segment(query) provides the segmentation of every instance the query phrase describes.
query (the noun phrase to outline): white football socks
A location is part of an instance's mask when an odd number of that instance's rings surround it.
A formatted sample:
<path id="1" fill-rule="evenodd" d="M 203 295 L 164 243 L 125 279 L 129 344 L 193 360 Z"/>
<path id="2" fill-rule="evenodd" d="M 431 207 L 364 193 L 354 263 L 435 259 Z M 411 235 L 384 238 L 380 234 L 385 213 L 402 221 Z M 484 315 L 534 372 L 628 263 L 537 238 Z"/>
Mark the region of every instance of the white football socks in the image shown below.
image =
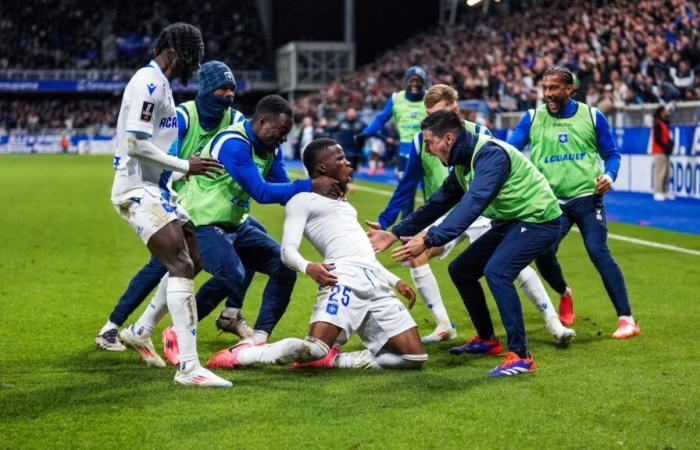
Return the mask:
<path id="1" fill-rule="evenodd" d="M 254 330 L 252 337 L 252 340 L 255 345 L 257 345 L 261 343 L 266 343 L 269 336 L 270 335 L 266 332 L 261 330 Z"/>
<path id="2" fill-rule="evenodd" d="M 233 319 L 233 318 L 237 318 L 240 311 L 240 309 L 238 308 L 229 307 L 225 307 L 221 314 L 222 317 Z"/>
<path id="3" fill-rule="evenodd" d="M 115 329 L 115 330 L 119 328 L 119 326 L 108 320 L 98 333 L 98 335 L 102 335 L 106 332 L 110 330 Z"/>
<path id="4" fill-rule="evenodd" d="M 414 355 L 401 355 L 389 352 L 381 352 L 375 356 L 368 350 L 356 351 L 358 352 L 340 353 L 336 358 L 335 367 L 340 368 L 369 369 L 420 369 L 425 361 L 427 361 L 428 354 Z"/>
<path id="5" fill-rule="evenodd" d="M 297 360 L 301 354 L 308 353 L 305 345 L 305 341 L 297 338 L 287 338 L 271 344 L 259 345 L 244 348 L 239 350 L 238 355 L 238 362 L 242 365 L 258 365 L 281 364 L 288 364 Z"/>
<path id="6" fill-rule="evenodd" d="M 558 315 L 540 279 L 533 267 L 527 266 L 521 271 L 516 280 L 525 295 L 529 301 L 540 313 L 546 323 L 555 320 L 559 323 Z"/>
<path id="7" fill-rule="evenodd" d="M 634 325 L 636 323 L 632 315 L 628 315 L 630 316 L 619 316 L 618 319 L 620 320 L 624 320 Z"/>
<path id="8" fill-rule="evenodd" d="M 410 275 L 421 297 L 433 316 L 437 324 L 449 327 L 450 321 L 442 299 L 438 283 L 431 269 L 430 265 L 427 264 L 410 269 Z"/>
<path id="9" fill-rule="evenodd" d="M 152 332 L 160 321 L 168 311 L 167 294 L 168 281 L 169 277 L 167 272 L 161 280 L 155 294 L 146 308 L 140 317 L 132 326 L 132 330 L 136 335 L 144 337 L 150 336 Z"/>
<path id="10" fill-rule="evenodd" d="M 197 316 L 196 304 L 194 294 L 194 284 L 192 279 L 177 277 L 169 277 L 167 284 L 167 305 L 170 312 L 173 323 L 172 329 L 177 335 L 179 350 L 180 365 L 179 369 L 189 371 L 199 366 L 196 342 Z"/>

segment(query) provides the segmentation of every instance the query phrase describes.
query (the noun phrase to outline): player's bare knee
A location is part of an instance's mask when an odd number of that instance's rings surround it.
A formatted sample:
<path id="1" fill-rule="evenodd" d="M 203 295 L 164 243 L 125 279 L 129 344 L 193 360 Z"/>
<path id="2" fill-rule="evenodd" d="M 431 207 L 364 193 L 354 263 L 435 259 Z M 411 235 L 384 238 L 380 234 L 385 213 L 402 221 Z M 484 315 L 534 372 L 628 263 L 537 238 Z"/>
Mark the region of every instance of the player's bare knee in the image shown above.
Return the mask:
<path id="1" fill-rule="evenodd" d="M 304 340 L 304 345 L 296 357 L 298 358 L 296 362 L 311 362 L 322 358 L 326 356 L 330 350 L 328 346 L 322 341 L 316 338 L 308 336 Z"/>

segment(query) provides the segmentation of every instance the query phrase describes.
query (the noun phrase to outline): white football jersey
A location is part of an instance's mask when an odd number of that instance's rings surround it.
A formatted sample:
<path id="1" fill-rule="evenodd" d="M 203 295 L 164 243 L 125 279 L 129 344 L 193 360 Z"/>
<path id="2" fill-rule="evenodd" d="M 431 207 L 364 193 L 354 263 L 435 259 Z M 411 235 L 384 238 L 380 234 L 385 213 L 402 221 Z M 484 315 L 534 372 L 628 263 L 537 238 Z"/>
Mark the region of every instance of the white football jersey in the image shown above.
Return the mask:
<path id="1" fill-rule="evenodd" d="M 333 263 L 343 261 L 361 263 L 372 263 L 377 260 L 366 233 L 358 223 L 356 210 L 349 202 L 342 200 L 334 200 L 315 193 L 298 193 L 286 204 L 286 211 L 283 244 L 285 244 L 285 238 L 290 238 L 294 235 L 293 228 L 298 228 L 300 223 L 304 219 L 303 233 L 325 260 Z"/>
<path id="2" fill-rule="evenodd" d="M 144 188 L 152 192 L 162 192 L 166 197 L 170 194 L 169 180 L 171 172 L 160 167 L 129 157 L 127 146 L 127 132 L 135 132 L 150 135 L 150 142 L 165 153 L 177 156 L 177 148 L 178 128 L 175 104 L 169 81 L 155 61 L 151 61 L 148 65 L 137 71 L 127 85 L 124 92 L 118 119 L 115 143 L 114 167 L 116 171 L 112 189 L 112 201 L 117 204 L 131 197 L 138 197 Z"/>

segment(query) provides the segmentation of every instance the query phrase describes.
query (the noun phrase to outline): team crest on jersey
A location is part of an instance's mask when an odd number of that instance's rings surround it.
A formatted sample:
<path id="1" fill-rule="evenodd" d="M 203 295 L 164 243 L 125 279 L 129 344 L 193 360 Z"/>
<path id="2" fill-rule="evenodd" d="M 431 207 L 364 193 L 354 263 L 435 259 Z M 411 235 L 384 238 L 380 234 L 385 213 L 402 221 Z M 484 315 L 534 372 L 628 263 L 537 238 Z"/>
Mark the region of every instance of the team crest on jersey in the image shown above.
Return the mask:
<path id="1" fill-rule="evenodd" d="M 417 117 L 417 113 L 416 111 L 412 111 L 410 115 L 411 115 L 411 118 L 415 118 Z"/>
<path id="2" fill-rule="evenodd" d="M 146 122 L 150 122 L 152 118 L 154 110 L 155 104 L 151 102 L 148 102 L 144 101 L 142 107 L 141 117 L 140 117 L 142 121 Z"/>
<path id="3" fill-rule="evenodd" d="M 568 133 L 559 133 L 558 136 L 558 141 L 560 144 L 564 144 L 568 143 Z"/>
<path id="4" fill-rule="evenodd" d="M 338 309 L 338 305 L 334 303 L 329 303 L 327 306 L 326 311 L 328 314 L 333 315 L 337 315 Z"/>

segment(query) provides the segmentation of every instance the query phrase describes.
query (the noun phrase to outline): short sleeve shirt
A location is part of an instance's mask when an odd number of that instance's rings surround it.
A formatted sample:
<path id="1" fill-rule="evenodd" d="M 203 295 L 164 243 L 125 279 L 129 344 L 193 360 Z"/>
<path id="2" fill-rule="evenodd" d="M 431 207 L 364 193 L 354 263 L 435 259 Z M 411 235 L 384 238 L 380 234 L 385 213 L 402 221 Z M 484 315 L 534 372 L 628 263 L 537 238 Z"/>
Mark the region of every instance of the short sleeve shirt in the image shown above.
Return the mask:
<path id="1" fill-rule="evenodd" d="M 123 96 L 117 124 L 114 161 L 115 175 L 112 191 L 112 202 L 119 203 L 131 197 L 139 196 L 142 190 L 146 189 L 166 195 L 170 190 L 169 183 L 171 173 L 161 167 L 134 159 L 128 155 L 127 142 L 127 134 L 131 132 L 148 135 L 151 143 L 166 154 L 177 155 L 177 143 L 178 129 L 175 104 L 169 82 L 155 61 L 151 61 L 148 65 L 137 71 L 126 86 Z"/>

